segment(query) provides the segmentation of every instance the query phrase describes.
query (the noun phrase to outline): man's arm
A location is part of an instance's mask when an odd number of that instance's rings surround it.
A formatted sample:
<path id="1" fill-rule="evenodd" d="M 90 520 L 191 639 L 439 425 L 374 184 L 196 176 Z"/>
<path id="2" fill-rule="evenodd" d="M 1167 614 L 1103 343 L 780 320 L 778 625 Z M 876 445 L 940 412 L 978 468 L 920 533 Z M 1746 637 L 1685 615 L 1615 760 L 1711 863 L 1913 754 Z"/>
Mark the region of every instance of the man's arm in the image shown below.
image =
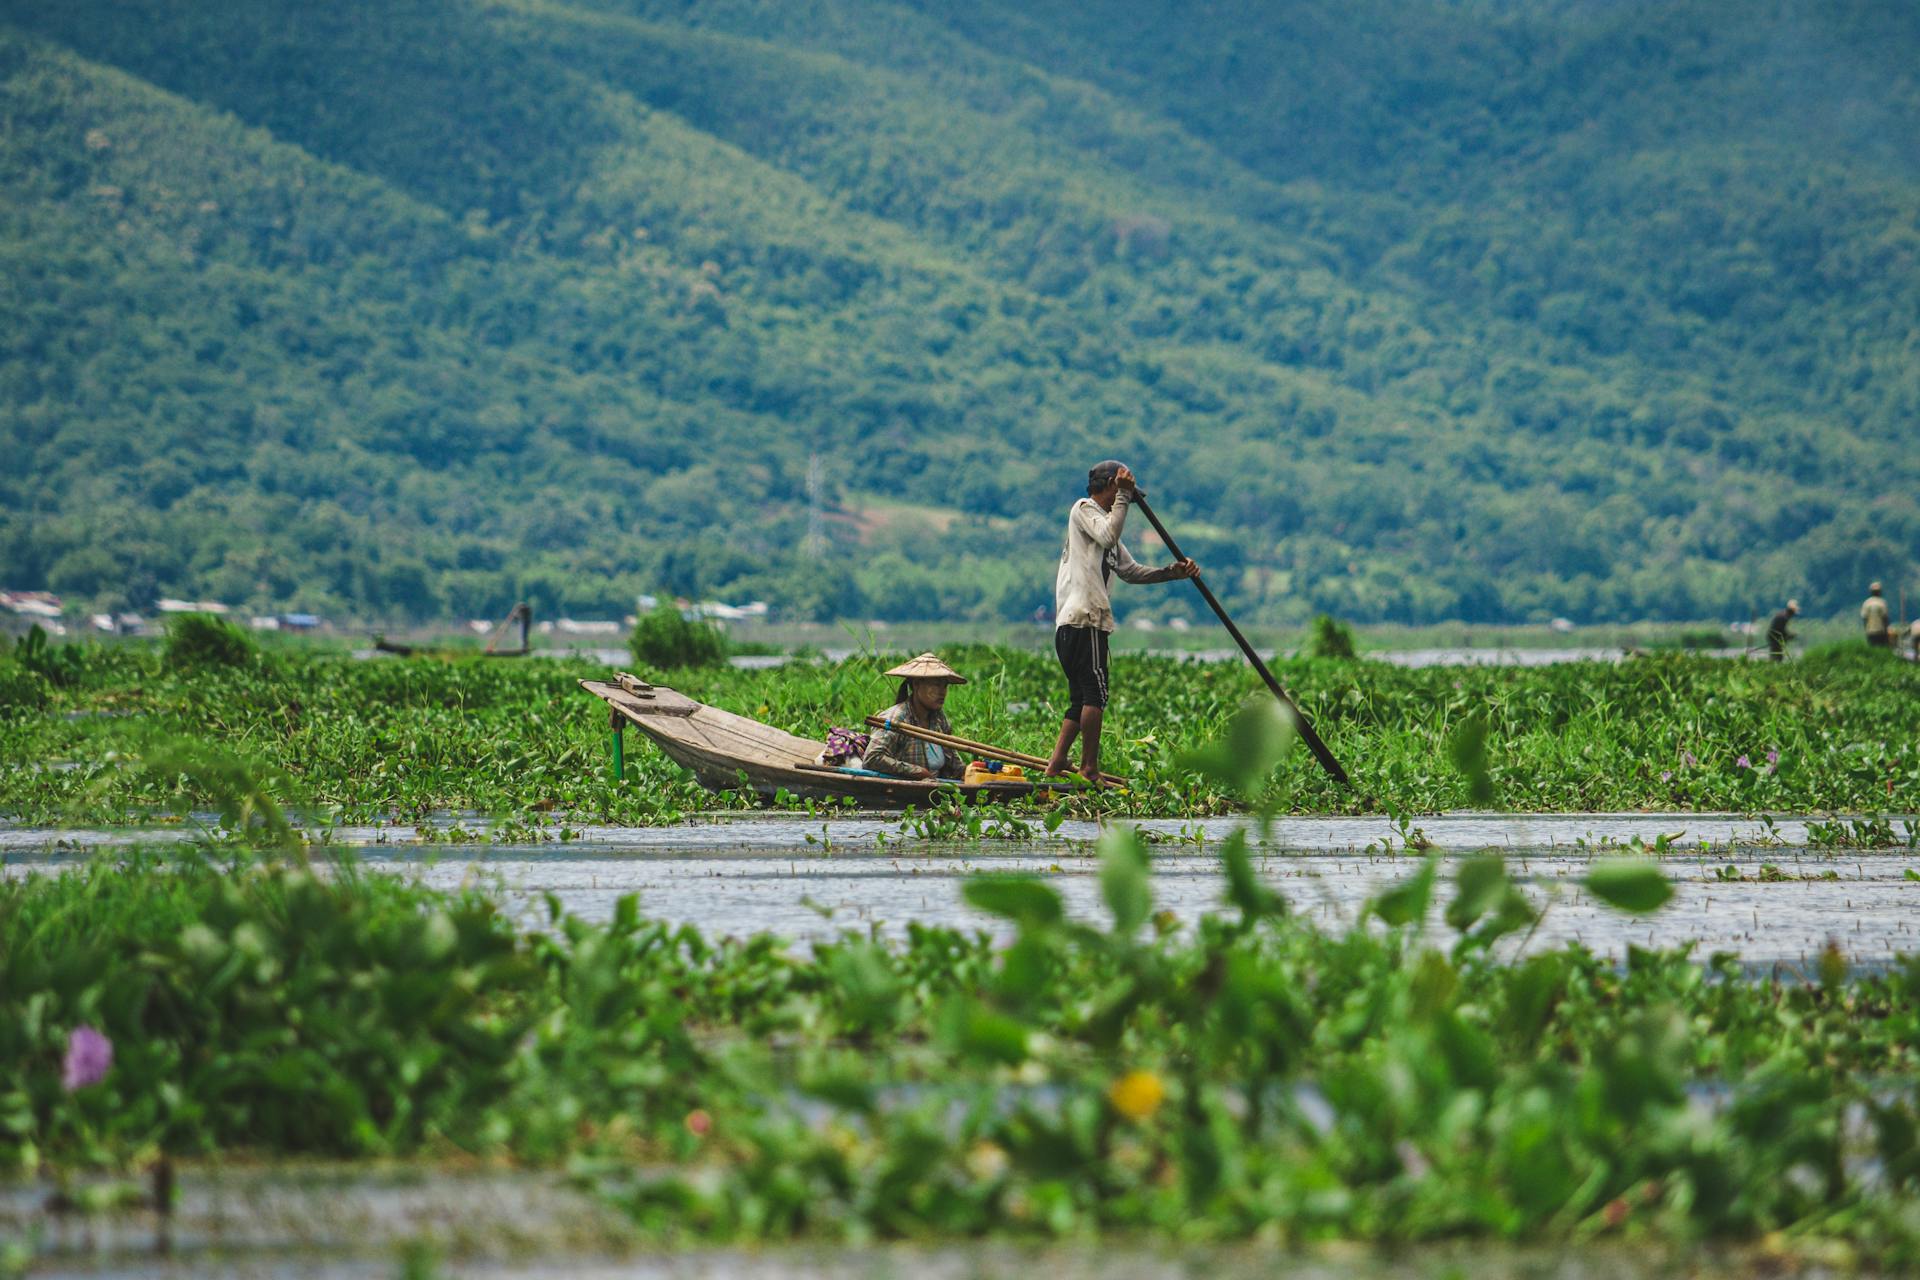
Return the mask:
<path id="1" fill-rule="evenodd" d="M 1073 520 L 1084 533 L 1103 549 L 1111 548 L 1118 544 L 1131 500 L 1131 493 L 1123 488 L 1116 496 L 1111 511 L 1103 512 L 1096 502 L 1078 501 L 1073 508 Z"/>
<path id="2" fill-rule="evenodd" d="M 1135 584 L 1148 584 L 1170 581 L 1194 576 L 1198 569 L 1191 560 L 1183 559 L 1161 568 L 1151 569 L 1135 560 L 1123 543 L 1117 549 L 1115 572 L 1123 581 Z"/>

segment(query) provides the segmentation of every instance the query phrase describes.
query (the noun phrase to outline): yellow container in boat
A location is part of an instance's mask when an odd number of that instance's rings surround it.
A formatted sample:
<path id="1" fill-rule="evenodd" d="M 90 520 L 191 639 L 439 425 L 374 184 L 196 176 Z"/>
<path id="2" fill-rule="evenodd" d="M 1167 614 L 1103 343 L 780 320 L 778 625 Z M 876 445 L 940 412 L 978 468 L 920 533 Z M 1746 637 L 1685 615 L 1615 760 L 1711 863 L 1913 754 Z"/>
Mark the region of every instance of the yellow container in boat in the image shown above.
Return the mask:
<path id="1" fill-rule="evenodd" d="M 967 766 L 963 775 L 963 785 L 972 786 L 994 783 L 1020 783 L 1025 781 L 1024 770 L 1019 766 L 995 761 L 973 760 Z"/>

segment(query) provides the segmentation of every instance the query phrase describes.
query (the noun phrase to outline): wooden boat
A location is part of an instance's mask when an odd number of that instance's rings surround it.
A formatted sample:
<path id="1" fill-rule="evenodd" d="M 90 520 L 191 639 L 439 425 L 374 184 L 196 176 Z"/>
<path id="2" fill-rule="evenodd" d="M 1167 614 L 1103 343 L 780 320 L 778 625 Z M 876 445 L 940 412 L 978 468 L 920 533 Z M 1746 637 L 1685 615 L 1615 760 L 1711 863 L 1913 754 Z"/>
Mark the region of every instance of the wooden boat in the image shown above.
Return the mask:
<path id="1" fill-rule="evenodd" d="M 499 659 L 506 658 L 520 658 L 528 655 L 530 649 L 504 650 L 477 650 L 442 647 L 414 646 L 389 641 L 382 635 L 376 635 L 371 646 L 375 651 L 409 657 L 430 657 L 448 660 L 467 658 Z"/>
<path id="2" fill-rule="evenodd" d="M 850 798 L 859 807 L 896 809 L 954 795 L 970 801 L 1003 799 L 1028 795 L 1038 790 L 1077 789 L 1072 781 L 1035 779 L 1017 782 L 964 785 L 951 780 L 919 781 L 816 763 L 823 744 L 694 700 L 667 687 L 651 685 L 623 673 L 612 681 L 582 680 L 579 686 L 611 707 L 615 732 L 630 724 L 654 742 L 670 758 L 693 772 L 700 784 L 715 791 L 738 790 L 743 784 L 765 799 L 782 790 L 796 797 L 820 799 Z"/>
<path id="3" fill-rule="evenodd" d="M 525 602 L 521 602 L 494 628 L 483 650 L 478 651 L 440 647 L 414 646 L 389 641 L 382 635 L 375 635 L 372 647 L 377 651 L 402 656 L 419 656 L 451 659 L 471 657 L 494 658 L 519 658 L 530 654 L 531 609 Z M 495 647 L 505 629 L 516 620 L 520 625 L 520 645 L 518 649 L 505 650 Z"/>

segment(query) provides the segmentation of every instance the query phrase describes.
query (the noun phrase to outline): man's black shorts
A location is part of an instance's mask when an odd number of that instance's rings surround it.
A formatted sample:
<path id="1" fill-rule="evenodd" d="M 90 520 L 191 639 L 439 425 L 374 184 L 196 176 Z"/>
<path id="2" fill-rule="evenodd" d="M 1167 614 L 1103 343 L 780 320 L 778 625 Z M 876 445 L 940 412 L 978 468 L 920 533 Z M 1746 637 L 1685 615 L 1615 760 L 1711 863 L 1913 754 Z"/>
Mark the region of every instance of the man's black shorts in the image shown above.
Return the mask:
<path id="1" fill-rule="evenodd" d="M 1096 627 L 1061 626 L 1056 629 L 1055 644 L 1056 654 L 1068 681 L 1070 706 L 1065 718 L 1077 722 L 1083 707 L 1103 708 L 1107 705 L 1109 678 L 1109 645 L 1107 633 Z"/>

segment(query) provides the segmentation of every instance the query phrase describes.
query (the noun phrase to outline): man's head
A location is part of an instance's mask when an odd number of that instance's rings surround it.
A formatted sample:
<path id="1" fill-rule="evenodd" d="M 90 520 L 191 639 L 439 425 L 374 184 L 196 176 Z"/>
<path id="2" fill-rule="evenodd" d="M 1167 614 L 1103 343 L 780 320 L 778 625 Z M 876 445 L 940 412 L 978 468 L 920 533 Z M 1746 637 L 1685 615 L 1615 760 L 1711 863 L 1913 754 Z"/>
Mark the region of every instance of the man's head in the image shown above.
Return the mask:
<path id="1" fill-rule="evenodd" d="M 1870 583 L 1869 592 L 1870 596 L 1880 596 L 1882 593 L 1882 583 L 1878 581 Z"/>
<path id="2" fill-rule="evenodd" d="M 1109 459 L 1098 463 L 1089 470 L 1087 489 L 1089 496 L 1097 496 L 1111 489 L 1115 484 L 1118 476 L 1123 467 L 1121 462 Z"/>
<path id="3" fill-rule="evenodd" d="M 1797 600 L 1791 599 L 1786 603 L 1786 612 L 1791 615 L 1797 615 L 1800 610 Z"/>

